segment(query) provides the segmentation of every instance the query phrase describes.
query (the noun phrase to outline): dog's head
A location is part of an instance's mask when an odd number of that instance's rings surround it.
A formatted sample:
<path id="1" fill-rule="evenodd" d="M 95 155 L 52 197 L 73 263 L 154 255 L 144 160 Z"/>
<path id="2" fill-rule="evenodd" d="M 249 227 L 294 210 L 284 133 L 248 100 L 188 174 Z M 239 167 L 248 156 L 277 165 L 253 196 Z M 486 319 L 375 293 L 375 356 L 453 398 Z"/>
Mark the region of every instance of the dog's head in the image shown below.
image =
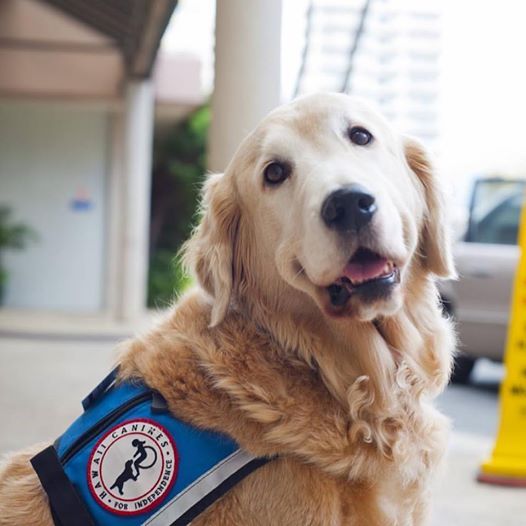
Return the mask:
<path id="1" fill-rule="evenodd" d="M 446 277 L 454 273 L 450 254 L 441 193 L 426 153 L 418 143 L 396 133 L 381 116 L 363 102 L 344 95 L 327 94 L 304 97 L 275 110 L 244 140 L 225 173 L 211 176 L 205 185 L 203 218 L 186 249 L 187 261 L 194 270 L 201 284 L 214 299 L 212 325 L 222 320 L 233 295 L 248 301 L 243 296 L 257 291 L 275 305 L 284 301 L 319 309 L 326 317 L 349 317 L 365 321 L 392 314 L 401 307 L 405 290 L 417 272 Z"/>

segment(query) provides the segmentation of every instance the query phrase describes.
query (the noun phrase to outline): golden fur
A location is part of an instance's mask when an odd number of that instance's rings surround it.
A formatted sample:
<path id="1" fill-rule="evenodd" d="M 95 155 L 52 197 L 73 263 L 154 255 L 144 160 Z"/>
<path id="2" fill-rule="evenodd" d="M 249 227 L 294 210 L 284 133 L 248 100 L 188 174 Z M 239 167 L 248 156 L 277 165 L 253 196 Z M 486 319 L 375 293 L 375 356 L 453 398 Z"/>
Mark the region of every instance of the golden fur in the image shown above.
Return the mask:
<path id="1" fill-rule="evenodd" d="M 320 95 L 301 99 L 272 113 L 243 143 L 224 175 L 211 176 L 205 187 L 201 222 L 185 249 L 185 259 L 200 284 L 181 298 L 158 326 L 123 345 L 119 360 L 122 378 L 140 379 L 163 394 L 172 412 L 195 426 L 226 432 L 248 451 L 257 455 L 280 456 L 253 473 L 194 521 L 194 525 L 298 525 L 415 526 L 425 524 L 429 505 L 430 479 L 444 452 L 448 423 L 429 403 L 448 383 L 454 339 L 448 320 L 443 319 L 433 278 L 453 275 L 439 184 L 425 153 L 415 141 L 397 137 L 372 111 L 342 95 Z M 337 112 L 343 114 L 351 105 L 365 122 L 370 118 L 387 145 L 385 166 L 398 163 L 394 176 L 405 197 L 382 202 L 400 226 L 398 248 L 403 269 L 399 290 L 392 299 L 372 305 L 350 304 L 350 311 L 333 316 L 325 310 L 317 280 L 329 279 L 330 269 L 320 272 L 301 245 L 309 235 L 305 232 L 287 232 L 290 217 L 284 215 L 278 194 L 260 186 L 260 157 L 269 143 L 268 134 L 278 129 L 284 144 L 295 145 L 285 154 L 309 156 L 305 140 L 310 143 L 315 166 L 328 156 L 349 155 L 342 142 L 335 151 L 322 147 L 327 136 L 322 124 Z M 39 447 L 10 456 L 0 469 L 0 525 L 52 525 L 46 500 L 27 460 Z M 335 243 L 328 233 L 325 249 L 339 257 Z M 293 192 L 313 196 L 305 182 Z M 298 215 L 304 206 L 294 200 L 289 207 Z M 306 171 L 297 163 L 298 179 Z M 386 226 L 378 222 L 378 237 Z"/>

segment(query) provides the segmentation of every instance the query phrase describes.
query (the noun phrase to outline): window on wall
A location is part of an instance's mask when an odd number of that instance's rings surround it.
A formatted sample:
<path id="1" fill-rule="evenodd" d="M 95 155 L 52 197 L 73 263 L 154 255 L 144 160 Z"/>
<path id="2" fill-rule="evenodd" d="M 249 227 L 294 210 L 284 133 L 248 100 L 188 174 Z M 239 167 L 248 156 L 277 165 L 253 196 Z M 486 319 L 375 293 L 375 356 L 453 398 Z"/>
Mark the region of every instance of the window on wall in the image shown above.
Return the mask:
<path id="1" fill-rule="evenodd" d="M 479 243 L 502 244 L 512 245 L 517 243 L 522 206 L 525 200 L 526 181 L 507 181 L 490 179 L 486 181 L 482 180 L 477 182 L 474 189 L 469 228 L 466 240 L 470 242 Z"/>

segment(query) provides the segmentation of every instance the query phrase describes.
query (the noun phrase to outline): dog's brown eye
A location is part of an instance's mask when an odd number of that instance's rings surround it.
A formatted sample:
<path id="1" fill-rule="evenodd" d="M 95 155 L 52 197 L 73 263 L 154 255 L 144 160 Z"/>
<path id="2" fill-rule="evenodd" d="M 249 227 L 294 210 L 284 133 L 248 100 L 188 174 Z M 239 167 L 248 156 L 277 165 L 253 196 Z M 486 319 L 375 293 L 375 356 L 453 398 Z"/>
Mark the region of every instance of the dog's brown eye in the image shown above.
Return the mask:
<path id="1" fill-rule="evenodd" d="M 369 131 L 364 128 L 360 127 L 354 127 L 349 130 L 349 136 L 351 141 L 355 144 L 360 146 L 364 146 L 370 143 L 373 139 L 372 135 Z"/>
<path id="2" fill-rule="evenodd" d="M 272 162 L 265 168 L 264 173 L 264 178 L 266 183 L 270 185 L 277 185 L 283 182 L 290 174 L 290 166 L 284 163 L 278 162 Z"/>

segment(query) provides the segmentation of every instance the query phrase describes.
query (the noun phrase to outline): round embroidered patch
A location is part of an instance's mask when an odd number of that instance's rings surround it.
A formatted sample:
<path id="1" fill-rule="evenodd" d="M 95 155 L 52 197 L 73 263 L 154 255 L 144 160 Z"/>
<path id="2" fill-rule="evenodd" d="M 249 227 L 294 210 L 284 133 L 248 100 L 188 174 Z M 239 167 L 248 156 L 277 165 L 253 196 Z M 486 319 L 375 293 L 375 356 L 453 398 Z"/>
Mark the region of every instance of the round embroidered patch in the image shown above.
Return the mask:
<path id="1" fill-rule="evenodd" d="M 106 432 L 94 446 L 89 459 L 87 477 L 90 490 L 97 503 L 112 512 L 121 515 L 133 515 L 146 512 L 159 505 L 168 494 L 177 476 L 179 459 L 175 443 L 167 430 L 156 422 L 148 419 L 134 419 L 123 422 Z"/>

